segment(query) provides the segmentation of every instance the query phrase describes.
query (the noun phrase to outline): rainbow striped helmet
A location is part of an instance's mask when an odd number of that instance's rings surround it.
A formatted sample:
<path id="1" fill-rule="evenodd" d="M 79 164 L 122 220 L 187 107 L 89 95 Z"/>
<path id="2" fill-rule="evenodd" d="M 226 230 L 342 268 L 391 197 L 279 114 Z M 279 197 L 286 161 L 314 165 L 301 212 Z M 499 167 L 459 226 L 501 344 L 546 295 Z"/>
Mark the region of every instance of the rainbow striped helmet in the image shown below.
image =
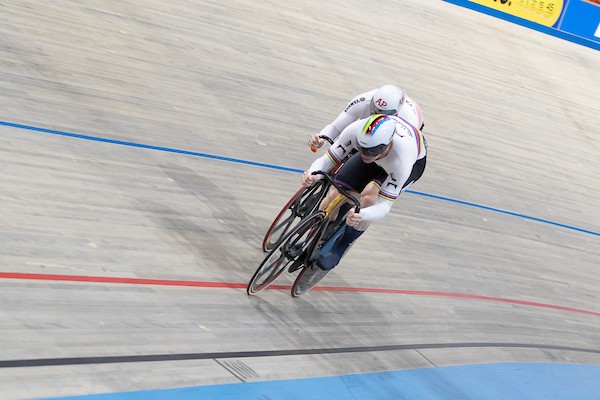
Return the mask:
<path id="1" fill-rule="evenodd" d="M 380 114 L 376 114 L 366 119 L 362 129 L 357 136 L 358 149 L 364 154 L 371 157 L 381 154 L 392 140 L 396 130 L 396 121 L 388 116 Z"/>

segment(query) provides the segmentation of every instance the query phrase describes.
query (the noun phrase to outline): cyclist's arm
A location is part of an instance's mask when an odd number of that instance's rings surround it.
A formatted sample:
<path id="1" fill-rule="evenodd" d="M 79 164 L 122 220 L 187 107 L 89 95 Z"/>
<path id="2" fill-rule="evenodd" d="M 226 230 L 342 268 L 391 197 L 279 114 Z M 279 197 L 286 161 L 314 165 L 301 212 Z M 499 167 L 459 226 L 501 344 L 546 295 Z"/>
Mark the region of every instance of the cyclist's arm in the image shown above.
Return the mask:
<path id="1" fill-rule="evenodd" d="M 344 112 L 340 113 L 336 119 L 331 123 L 324 127 L 319 133 L 319 135 L 325 136 L 333 140 L 337 138 L 343 130 L 346 127 L 358 119 L 351 114 Z"/>
<path id="2" fill-rule="evenodd" d="M 310 167 L 308 171 L 313 172 L 319 170 L 328 171 L 344 159 L 355 147 L 357 131 L 362 125 L 361 121 L 356 121 L 345 128 L 328 150 L 324 155 L 316 159 Z"/>
<path id="3" fill-rule="evenodd" d="M 336 165 L 331 158 L 327 152 L 326 154 L 316 159 L 311 165 L 308 170 L 309 172 L 320 171 L 328 171 Z M 316 175 L 316 179 L 319 180 L 323 178 L 322 175 Z"/>
<path id="4" fill-rule="evenodd" d="M 357 120 L 363 118 L 367 109 L 370 107 L 370 102 L 373 92 L 368 92 L 360 94 L 352 99 L 344 110 L 338 116 L 334 121 L 323 128 L 319 134 L 326 136 L 333 140 L 337 138 L 344 129 Z"/>
<path id="5" fill-rule="evenodd" d="M 369 222 L 377 221 L 383 219 L 389 212 L 396 199 L 400 195 L 403 186 L 409 177 L 416 157 L 416 152 L 409 146 L 403 146 L 403 150 L 396 148 L 395 150 L 399 153 L 394 153 L 395 158 L 389 169 L 385 168 L 389 175 L 382 184 L 379 193 L 376 204 L 362 209 L 361 212 L 363 220 Z M 396 143 L 400 144 L 398 140 Z"/>
<path id="6" fill-rule="evenodd" d="M 362 221 L 369 222 L 377 221 L 383 219 L 389 212 L 393 204 L 393 200 L 385 200 L 380 197 L 378 197 L 375 205 L 365 208 L 361 210 Z"/>

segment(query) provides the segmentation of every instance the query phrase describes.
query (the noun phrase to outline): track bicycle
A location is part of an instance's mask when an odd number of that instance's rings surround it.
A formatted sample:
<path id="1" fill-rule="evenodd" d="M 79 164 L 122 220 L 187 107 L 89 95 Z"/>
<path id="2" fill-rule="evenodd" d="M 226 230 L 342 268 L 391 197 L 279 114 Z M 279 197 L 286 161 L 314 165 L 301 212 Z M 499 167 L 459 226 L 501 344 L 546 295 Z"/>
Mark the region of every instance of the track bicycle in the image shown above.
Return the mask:
<path id="1" fill-rule="evenodd" d="M 263 251 L 267 252 L 275 248 L 288 231 L 292 227 L 301 219 L 314 211 L 325 195 L 329 186 L 328 182 L 322 180 L 309 187 L 302 187 L 295 193 L 279 212 L 268 229 L 263 239 L 262 246 Z M 334 174 L 341 167 L 342 163 L 339 163 L 329 172 Z M 325 136 L 318 136 L 333 144 L 333 140 Z"/>
<path id="2" fill-rule="evenodd" d="M 330 250 L 337 239 L 343 232 L 346 226 L 346 214 L 354 204 L 355 212 L 360 212 L 360 204 L 356 197 L 359 193 L 348 191 L 335 182 L 334 178 L 330 173 L 322 171 L 315 171 L 312 175 L 321 175 L 325 178 L 317 183 L 324 181 L 323 188 L 326 192 L 333 185 L 340 194 L 322 210 L 316 208 L 309 214 L 305 216 L 287 232 L 266 256 L 253 275 L 247 286 L 247 294 L 253 295 L 265 289 L 287 270 L 290 273 L 301 270 L 291 287 L 291 296 L 297 297 L 307 292 L 326 276 L 329 270 L 323 270 L 316 265 L 316 260 L 319 255 Z"/>

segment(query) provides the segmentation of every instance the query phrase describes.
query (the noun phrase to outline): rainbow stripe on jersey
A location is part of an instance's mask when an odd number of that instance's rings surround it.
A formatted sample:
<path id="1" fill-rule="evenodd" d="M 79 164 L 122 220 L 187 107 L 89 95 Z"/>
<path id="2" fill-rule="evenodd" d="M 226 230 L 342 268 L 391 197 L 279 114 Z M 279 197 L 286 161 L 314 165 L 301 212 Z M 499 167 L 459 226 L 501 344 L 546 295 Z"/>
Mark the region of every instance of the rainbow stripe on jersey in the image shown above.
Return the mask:
<path id="1" fill-rule="evenodd" d="M 390 201 L 394 201 L 396 200 L 398 196 L 384 191 L 382 187 L 383 182 L 376 180 L 371 181 L 377 186 L 379 190 L 378 197 L 380 197 L 386 200 Z"/>
<path id="2" fill-rule="evenodd" d="M 396 118 L 398 118 L 412 129 L 414 133 L 416 144 L 418 153 L 417 158 L 419 158 L 422 153 L 423 149 L 423 138 L 421 133 L 419 129 L 418 129 L 409 122 L 404 119 L 401 117 L 397 116 Z"/>

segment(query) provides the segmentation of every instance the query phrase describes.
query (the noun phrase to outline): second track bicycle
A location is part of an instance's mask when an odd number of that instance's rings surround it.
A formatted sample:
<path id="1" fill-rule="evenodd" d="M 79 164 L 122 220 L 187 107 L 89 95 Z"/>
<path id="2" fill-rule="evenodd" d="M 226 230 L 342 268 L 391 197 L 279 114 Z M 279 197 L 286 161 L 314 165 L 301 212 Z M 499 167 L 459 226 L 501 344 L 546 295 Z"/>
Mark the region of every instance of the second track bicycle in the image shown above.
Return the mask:
<path id="1" fill-rule="evenodd" d="M 317 207 L 311 212 L 300 219 L 300 221 L 286 232 L 268 253 L 253 275 L 247 287 L 247 294 L 253 295 L 265 289 L 277 279 L 285 271 L 291 272 L 300 271 L 291 289 L 292 296 L 297 297 L 307 292 L 319 282 L 330 271 L 321 269 L 315 264 L 316 259 L 321 253 L 329 250 L 335 241 L 343 232 L 346 225 L 345 218 L 347 213 L 354 204 L 356 214 L 360 211 L 360 204 L 357 199 L 358 193 L 348 191 L 335 182 L 334 178 L 330 173 L 322 171 L 315 171 L 312 175 L 322 175 L 323 179 L 311 186 L 322 185 L 323 197 L 332 185 L 338 190 L 339 194 L 335 199 L 322 210 Z"/>

